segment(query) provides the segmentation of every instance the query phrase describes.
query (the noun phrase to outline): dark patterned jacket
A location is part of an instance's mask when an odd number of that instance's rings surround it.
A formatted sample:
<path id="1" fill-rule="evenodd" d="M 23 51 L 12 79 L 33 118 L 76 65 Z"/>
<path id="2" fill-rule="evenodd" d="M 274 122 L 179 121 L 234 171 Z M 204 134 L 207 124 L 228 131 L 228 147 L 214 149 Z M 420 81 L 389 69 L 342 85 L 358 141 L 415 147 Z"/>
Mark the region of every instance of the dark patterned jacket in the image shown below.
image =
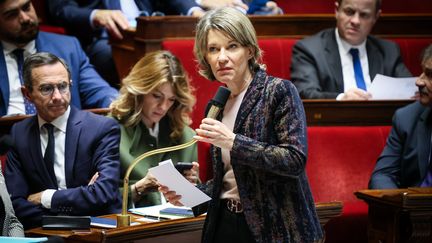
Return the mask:
<path id="1" fill-rule="evenodd" d="M 268 76 L 265 71 L 259 70 L 256 74 L 245 95 L 235 122 L 234 129 L 236 136 L 233 147 L 230 153 L 232 165 L 247 223 L 257 242 L 313 242 L 322 238 L 323 234 L 317 217 L 313 200 L 305 172 L 305 167 L 307 156 L 307 144 L 305 114 L 303 106 L 296 89 L 290 81 Z M 207 192 L 213 199 L 207 204 L 194 208 L 196 212 L 205 210 L 208 206 L 208 213 L 204 227 L 202 241 L 208 243 L 213 241 L 218 212 L 221 205 L 219 200 L 222 187 L 223 167 L 220 149 L 212 146 L 211 154 L 214 171 L 214 178 L 205 185 L 200 185 L 201 189 Z"/>

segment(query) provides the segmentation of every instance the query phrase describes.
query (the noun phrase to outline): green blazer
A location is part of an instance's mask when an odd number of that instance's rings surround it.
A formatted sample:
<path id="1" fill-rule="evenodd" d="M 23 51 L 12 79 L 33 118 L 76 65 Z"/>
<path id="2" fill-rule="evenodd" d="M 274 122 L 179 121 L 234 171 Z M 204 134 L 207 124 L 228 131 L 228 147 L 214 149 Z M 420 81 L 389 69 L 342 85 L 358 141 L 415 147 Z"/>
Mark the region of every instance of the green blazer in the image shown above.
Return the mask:
<path id="1" fill-rule="evenodd" d="M 190 141 L 195 133 L 190 127 L 185 126 L 182 137 L 179 141 L 172 140 L 169 136 L 172 130 L 169 126 L 169 119 L 166 115 L 159 123 L 159 128 L 158 143 L 155 138 L 149 134 L 148 128 L 142 123 L 133 127 L 126 127 L 120 124 L 121 130 L 120 155 L 121 169 L 121 177 L 122 179 L 120 187 L 123 188 L 123 178 L 128 167 L 134 159 L 144 153 L 152 150 L 181 144 Z M 157 166 L 159 162 L 169 159 L 175 164 L 178 162 L 188 162 L 197 161 L 197 145 L 196 144 L 184 149 L 161 154 L 157 154 L 144 159 L 139 163 L 135 167 L 132 171 L 129 178 L 129 185 L 133 185 L 137 181 L 145 177 L 149 168 Z M 161 203 L 160 192 L 152 192 L 146 194 L 141 197 L 141 200 L 135 203 L 135 207 L 140 207 L 156 205 Z"/>

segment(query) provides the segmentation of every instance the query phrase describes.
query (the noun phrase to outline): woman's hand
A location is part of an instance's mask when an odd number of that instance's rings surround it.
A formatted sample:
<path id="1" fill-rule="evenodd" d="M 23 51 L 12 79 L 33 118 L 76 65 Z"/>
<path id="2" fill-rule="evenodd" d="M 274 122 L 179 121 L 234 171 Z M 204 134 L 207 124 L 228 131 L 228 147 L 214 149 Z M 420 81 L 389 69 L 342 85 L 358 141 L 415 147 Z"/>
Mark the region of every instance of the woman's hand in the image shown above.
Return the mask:
<path id="1" fill-rule="evenodd" d="M 154 177 L 149 173 L 147 173 L 147 175 L 143 178 L 134 184 L 135 186 L 136 193 L 139 195 L 154 191 L 156 191 L 158 187 L 158 183 L 156 178 Z"/>
<path id="2" fill-rule="evenodd" d="M 199 168 L 199 164 L 196 162 L 192 162 L 193 166 L 190 170 L 184 170 L 183 172 L 183 176 L 190 182 L 195 185 L 199 182 L 199 176 L 198 178 Z"/>
<path id="3" fill-rule="evenodd" d="M 194 136 L 195 139 L 199 141 L 210 143 L 216 146 L 224 149 L 231 150 L 233 146 L 235 135 L 226 125 L 217 120 L 210 118 L 204 118 L 199 128 L 196 129 L 197 135 Z"/>
<path id="4" fill-rule="evenodd" d="M 176 206 L 184 206 L 179 200 L 181 199 L 181 195 L 177 195 L 175 191 L 170 191 L 169 188 L 163 185 L 160 185 L 158 189 L 164 196 L 167 201 Z"/>

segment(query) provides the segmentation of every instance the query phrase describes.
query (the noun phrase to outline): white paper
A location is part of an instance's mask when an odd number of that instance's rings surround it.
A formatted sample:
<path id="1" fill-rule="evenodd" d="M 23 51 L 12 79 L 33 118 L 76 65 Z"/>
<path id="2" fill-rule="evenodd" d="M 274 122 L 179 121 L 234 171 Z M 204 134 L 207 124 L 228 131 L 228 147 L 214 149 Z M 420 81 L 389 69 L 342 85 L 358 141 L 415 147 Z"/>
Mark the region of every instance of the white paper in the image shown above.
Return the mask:
<path id="1" fill-rule="evenodd" d="M 418 91 L 418 87 L 415 85 L 416 77 L 402 78 L 395 78 L 386 76 L 379 74 L 377 74 L 368 90 L 372 95 L 372 100 L 387 100 L 398 99 L 396 100 L 410 99 L 414 96 L 416 91 Z"/>
<path id="2" fill-rule="evenodd" d="M 186 218 L 186 216 L 160 214 L 160 210 L 163 209 L 170 207 L 178 207 L 173 205 L 169 203 L 164 204 L 146 207 L 134 208 L 129 209 L 129 212 L 143 216 L 148 216 L 148 215 L 152 216 L 165 218 L 174 219 Z M 143 217 L 143 218 L 136 219 L 139 221 L 152 222 L 157 222 L 160 220 L 154 220 L 147 218 Z M 188 207 L 179 207 L 180 208 L 186 208 L 191 209 Z"/>
<path id="3" fill-rule="evenodd" d="M 180 201 L 183 205 L 189 207 L 193 207 L 200 204 L 210 200 L 211 198 L 197 188 L 191 183 L 181 174 L 177 170 L 172 163 L 171 160 L 162 162 L 157 166 L 149 169 L 149 172 L 157 179 L 159 183 L 168 187 L 171 191 L 175 191 L 177 195 L 181 195 L 182 197 Z"/>

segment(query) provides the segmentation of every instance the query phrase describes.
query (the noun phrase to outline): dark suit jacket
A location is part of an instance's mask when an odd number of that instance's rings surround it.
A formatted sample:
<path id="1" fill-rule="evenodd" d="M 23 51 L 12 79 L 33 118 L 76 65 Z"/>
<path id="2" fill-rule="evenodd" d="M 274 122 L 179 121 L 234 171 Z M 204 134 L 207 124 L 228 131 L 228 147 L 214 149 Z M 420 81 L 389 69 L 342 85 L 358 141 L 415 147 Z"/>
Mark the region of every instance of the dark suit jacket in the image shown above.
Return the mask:
<path id="1" fill-rule="evenodd" d="M 311 37 L 298 41 L 293 48 L 291 70 L 291 79 L 297 88 L 302 98 L 311 99 L 334 99 L 339 94 L 344 92 L 344 87 L 342 69 L 339 51 L 336 40 L 335 29 L 331 28 L 322 31 Z M 401 56 L 399 47 L 395 43 L 377 38 L 372 36 L 367 37 L 366 47 L 368 58 L 370 79 L 373 80 L 376 74 L 381 74 L 394 77 L 408 77 L 412 76 L 404 64 Z"/>
<path id="2" fill-rule="evenodd" d="M 86 45 L 92 42 L 92 37 L 99 37 L 103 33 L 99 30 L 94 30 L 90 24 L 90 14 L 95 9 L 121 9 L 120 0 L 47 0 L 48 7 L 51 18 L 61 25 L 66 27 L 69 33 L 76 36 Z M 165 13 L 167 15 L 187 15 L 188 11 L 193 7 L 198 6 L 194 0 L 137 0 L 136 2 L 140 11 L 145 11 L 151 14 L 157 11 Z"/>
<path id="3" fill-rule="evenodd" d="M 36 40 L 36 48 L 38 52 L 49 52 L 65 60 L 69 67 L 71 72 L 71 78 L 73 83 L 71 87 L 71 104 L 78 108 L 97 108 L 108 107 L 112 101 L 117 97 L 118 91 L 108 85 L 99 75 L 89 63 L 89 61 L 76 38 L 67 36 L 43 32 L 40 32 Z M 6 115 L 9 104 L 9 84 L 4 55 L 0 54 L 0 116 Z M 3 48 L 0 42 L 0 49 L 3 54 Z"/>
<path id="4" fill-rule="evenodd" d="M 294 86 L 291 82 L 269 76 L 263 71 L 259 71 L 255 76 L 246 93 L 241 104 L 234 126 L 235 140 L 230 154 L 232 165 L 247 223 L 257 242 L 313 242 L 323 237 L 320 225 L 315 210 L 314 203 L 305 171 L 307 155 L 307 145 L 305 116 L 302 103 Z M 223 206 L 219 200 L 223 183 L 224 172 L 221 157 L 221 150 L 212 146 L 211 154 L 215 178 L 206 185 L 201 185 L 200 188 L 212 196 L 202 236 L 202 242 L 209 243 L 213 241 L 218 218 L 219 209 Z M 206 205 L 194 209 L 198 211 L 203 210 Z"/>
<path id="5" fill-rule="evenodd" d="M 418 102 L 416 102 L 397 110 L 393 118 L 393 125 L 385 147 L 377 162 L 369 183 L 369 188 L 373 189 L 396 188 L 403 188 L 420 186 L 426 175 L 429 167 L 430 159 L 432 126 L 430 118 L 431 108 L 423 106 Z"/>
<path id="6" fill-rule="evenodd" d="M 27 200 L 28 195 L 50 189 L 57 189 L 57 185 L 51 180 L 44 162 L 40 142 L 40 135 L 37 116 L 34 116 L 14 125 L 11 132 L 13 139 L 14 145 L 8 155 L 5 177 L 16 214 L 26 229 L 33 227 L 40 226 L 42 215 L 99 215 L 116 213 L 121 210 L 121 201 L 118 186 L 120 170 L 119 153 L 120 132 L 118 124 L 115 120 L 71 107 L 71 111 L 67 124 L 65 148 L 65 172 L 67 189 L 56 191 L 52 198 L 52 208 L 48 210 L 39 205 L 34 205 Z M 88 186 L 89 181 L 96 172 L 99 172 L 99 177 L 94 184 Z"/>

